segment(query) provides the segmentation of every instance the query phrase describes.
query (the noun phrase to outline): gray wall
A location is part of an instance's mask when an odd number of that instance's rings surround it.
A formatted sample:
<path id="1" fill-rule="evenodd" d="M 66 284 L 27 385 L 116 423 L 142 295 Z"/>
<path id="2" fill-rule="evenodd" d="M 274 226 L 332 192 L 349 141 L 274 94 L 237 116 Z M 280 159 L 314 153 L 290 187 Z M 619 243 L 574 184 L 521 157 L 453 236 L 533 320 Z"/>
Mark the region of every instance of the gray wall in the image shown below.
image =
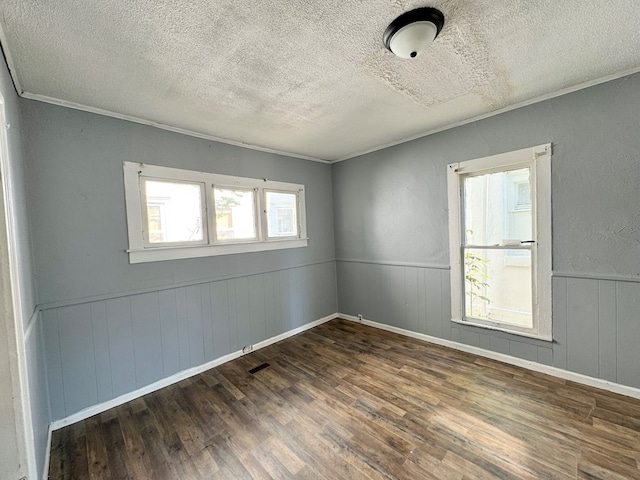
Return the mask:
<path id="1" fill-rule="evenodd" d="M 333 165 L 332 171 L 334 195 L 336 248 L 340 312 L 351 314 L 363 313 L 365 318 L 559 367 L 640 388 L 640 358 L 637 346 L 640 342 L 640 315 L 637 308 L 640 295 L 640 140 L 637 130 L 640 117 L 640 75 L 634 75 Z M 450 309 L 446 164 L 524 148 L 548 142 L 553 144 L 552 170 L 554 298 L 553 302 L 554 344 L 450 323 Z M 445 303 L 437 301 L 441 293 Z"/>
<path id="2" fill-rule="evenodd" d="M 7 131 L 8 153 L 8 181 L 11 186 L 14 215 L 12 219 L 17 239 L 16 252 L 18 259 L 18 288 L 21 294 L 20 311 L 15 313 L 22 319 L 22 324 L 15 326 L 24 330 L 24 344 L 27 366 L 28 381 L 30 389 L 31 409 L 37 468 L 41 473 L 44 463 L 48 426 L 50 417 L 46 392 L 46 374 L 43 359 L 39 356 L 38 343 L 40 338 L 35 329 L 36 323 L 34 314 L 35 306 L 35 285 L 32 267 L 31 247 L 26 206 L 26 180 L 24 166 L 23 135 L 24 134 L 18 97 L 16 93 L 3 57 L 0 61 L 0 92 L 4 100 L 6 122 L 11 126 Z M 14 329 L 10 326 L 2 329 L 5 333 L 0 351 L 0 375 L 4 393 L 11 397 L 11 376 L 7 354 L 7 342 L 12 340 L 7 334 Z M 7 444 L 3 443 L 0 447 L 2 453 L 0 478 L 18 478 L 17 472 L 3 470 L 16 461 L 23 461 Z M 0 431 L 8 432 L 6 423 L 12 423 L 13 412 L 5 410 L 12 404 L 1 402 L 0 415 Z M 3 442 L 14 441 L 9 434 L 1 436 Z M 3 456 L 9 455 L 10 459 Z"/>
<path id="3" fill-rule="evenodd" d="M 22 110 L 29 141 L 26 146 L 27 168 L 29 179 L 29 209 L 38 283 L 38 302 L 41 308 L 53 419 L 63 418 L 91 405 L 109 400 L 185 369 L 193 367 L 335 312 L 337 305 L 331 176 L 330 166 L 211 142 L 107 117 L 25 100 Z M 233 175 L 263 178 L 306 185 L 308 247 L 275 251 L 129 265 L 122 167 L 122 161 L 132 161 Z"/>

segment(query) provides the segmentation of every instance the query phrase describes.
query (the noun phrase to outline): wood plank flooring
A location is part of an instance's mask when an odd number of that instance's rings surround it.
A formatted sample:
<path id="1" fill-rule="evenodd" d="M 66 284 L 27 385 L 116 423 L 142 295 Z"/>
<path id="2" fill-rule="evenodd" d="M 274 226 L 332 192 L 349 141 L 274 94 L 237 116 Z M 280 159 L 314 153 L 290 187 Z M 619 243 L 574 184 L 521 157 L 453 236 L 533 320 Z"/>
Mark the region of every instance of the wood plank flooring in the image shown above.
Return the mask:
<path id="1" fill-rule="evenodd" d="M 54 432 L 50 468 L 50 479 L 425 479 L 448 480 L 477 479 L 640 479 L 640 401 L 342 320 L 333 321 L 91 418 Z M 266 362 L 271 365 L 251 375 L 249 370 Z"/>

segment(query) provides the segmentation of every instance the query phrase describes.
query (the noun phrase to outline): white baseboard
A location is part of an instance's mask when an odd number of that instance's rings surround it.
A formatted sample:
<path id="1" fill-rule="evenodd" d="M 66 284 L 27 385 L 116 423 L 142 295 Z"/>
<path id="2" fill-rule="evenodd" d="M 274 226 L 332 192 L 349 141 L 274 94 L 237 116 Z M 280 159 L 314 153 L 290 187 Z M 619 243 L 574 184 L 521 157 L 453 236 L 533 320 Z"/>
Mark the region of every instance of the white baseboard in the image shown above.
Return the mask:
<path id="1" fill-rule="evenodd" d="M 640 389 L 572 372 L 562 369 L 515 357 L 460 343 L 407 330 L 364 319 L 360 321 L 356 316 L 338 313 L 337 317 L 352 321 L 413 338 L 473 354 L 530 370 L 546 374 L 623 395 L 640 399 Z"/>
<path id="2" fill-rule="evenodd" d="M 138 398 L 173 384 L 240 357 L 251 352 L 244 353 L 239 350 L 201 365 L 187 369 L 143 387 L 108 401 L 91 406 L 71 415 L 59 420 L 52 422 L 50 426 L 50 431 L 59 429 L 71 424 L 84 420 L 90 417 Z M 254 345 L 252 351 L 260 349 L 331 320 L 337 318 L 338 314 L 332 314 L 258 343 Z M 47 448 L 50 449 L 50 440 Z"/>

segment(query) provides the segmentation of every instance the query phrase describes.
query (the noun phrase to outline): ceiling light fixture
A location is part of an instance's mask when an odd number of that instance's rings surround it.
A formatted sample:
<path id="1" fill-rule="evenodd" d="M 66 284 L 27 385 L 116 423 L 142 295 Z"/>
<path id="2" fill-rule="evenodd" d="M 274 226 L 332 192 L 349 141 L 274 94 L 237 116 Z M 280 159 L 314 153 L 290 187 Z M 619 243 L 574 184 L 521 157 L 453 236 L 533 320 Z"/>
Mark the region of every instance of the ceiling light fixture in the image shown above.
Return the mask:
<path id="1" fill-rule="evenodd" d="M 444 15 L 438 10 L 428 7 L 423 7 L 406 12 L 395 19 L 386 29 L 383 36 L 384 46 L 400 58 L 415 58 L 426 50 L 440 33 L 444 24 Z"/>

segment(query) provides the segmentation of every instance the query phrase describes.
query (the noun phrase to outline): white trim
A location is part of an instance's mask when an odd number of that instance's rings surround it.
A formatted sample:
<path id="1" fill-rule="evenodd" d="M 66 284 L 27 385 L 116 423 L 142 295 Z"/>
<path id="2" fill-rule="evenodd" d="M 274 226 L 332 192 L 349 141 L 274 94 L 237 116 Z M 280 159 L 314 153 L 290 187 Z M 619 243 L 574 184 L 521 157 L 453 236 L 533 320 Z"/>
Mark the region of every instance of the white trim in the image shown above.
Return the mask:
<path id="1" fill-rule="evenodd" d="M 341 318 L 366 325 L 420 340 L 476 355 L 533 371 L 542 373 L 567 380 L 638 399 L 640 399 L 640 388 L 633 387 L 568 371 L 556 367 L 550 366 L 473 346 L 427 335 L 399 328 L 364 319 L 360 322 L 357 317 L 341 313 L 337 313 L 337 318 Z"/>
<path id="2" fill-rule="evenodd" d="M 198 366 L 187 369 L 143 387 L 108 401 L 88 407 L 76 413 L 59 420 L 51 422 L 51 430 L 57 430 L 66 426 L 86 419 L 90 417 L 138 398 L 193 376 L 237 358 L 270 345 L 337 318 L 339 314 L 335 313 L 327 316 L 255 344 L 249 352 L 245 353 L 241 350 L 223 356 Z"/>
<path id="3" fill-rule="evenodd" d="M 447 188 L 449 212 L 449 246 L 451 269 L 450 281 L 451 285 L 451 317 L 454 322 L 471 324 L 477 327 L 505 331 L 509 333 L 552 341 L 552 293 L 551 276 L 552 272 L 551 251 L 551 144 L 543 144 L 537 146 L 447 165 Z M 461 230 L 464 206 L 462 202 L 462 179 L 471 175 L 490 173 L 520 166 L 530 167 L 532 178 L 533 214 L 533 238 L 535 242 L 530 246 L 532 262 L 533 312 L 533 327 L 528 329 L 502 325 L 496 322 L 476 320 L 467 320 L 463 318 L 463 308 L 464 300 L 462 258 L 463 234 Z M 510 248 L 500 246 L 492 248 Z"/>
<path id="4" fill-rule="evenodd" d="M 379 146 L 353 153 L 336 160 L 329 161 L 329 163 L 334 164 L 388 148 L 415 140 L 448 130 L 462 126 L 528 106 L 568 94 L 572 93 L 611 81 L 635 74 L 640 72 L 640 67 L 636 67 L 628 70 L 585 82 L 553 92 L 535 97 L 497 110 L 476 116 L 429 130 L 423 133 L 388 142 Z"/>
<path id="5" fill-rule="evenodd" d="M 265 251 L 304 247 L 308 246 L 306 220 L 305 185 L 270 180 L 226 175 L 124 161 L 123 166 L 127 226 L 129 245 L 129 262 L 133 264 L 137 263 Z M 203 240 L 186 244 L 150 244 L 145 240 L 146 222 L 146 206 L 143 192 L 144 184 L 141 180 L 145 178 L 198 184 L 202 185 L 202 216 Z M 215 221 L 215 202 L 214 198 L 216 188 L 245 190 L 254 192 L 254 209 L 256 238 L 239 241 L 223 241 L 217 239 Z M 296 236 L 283 239 L 268 239 L 262 226 L 267 222 L 266 216 L 267 210 L 262 204 L 265 189 L 295 194 L 297 199 L 298 232 Z"/>
<path id="6" fill-rule="evenodd" d="M 245 253 L 305 247 L 308 246 L 308 239 L 285 240 L 264 242 L 255 241 L 230 244 L 220 244 L 210 245 L 156 248 L 151 248 L 139 250 L 128 250 L 129 256 L 130 264 L 159 261 L 202 257 Z"/>
<path id="7" fill-rule="evenodd" d="M 449 265 L 409 262 L 382 261 L 374 260 L 351 259 L 339 258 L 335 262 L 352 263 L 357 263 L 379 265 L 390 266 L 409 267 L 430 269 L 445 270 L 451 270 Z"/>
<path id="8" fill-rule="evenodd" d="M 4 225 L 0 225 L 6 232 L 10 291 L 13 314 L 11 319 L 7 319 L 8 334 L 13 333 L 13 338 L 8 338 L 11 374 L 13 380 L 17 374 L 17 385 L 11 385 L 12 393 L 14 397 L 14 411 L 17 435 L 21 437 L 17 439 L 18 454 L 26 456 L 25 471 L 28 477 L 37 470 L 37 465 L 34 440 L 25 343 L 24 314 L 22 307 L 22 293 L 19 275 L 20 270 L 17 252 L 18 239 L 14 219 L 16 219 L 11 170 L 9 160 L 9 149 L 7 131 L 10 127 L 7 122 L 4 97 L 0 94 L 0 172 L 4 209 Z M 13 363 L 13 358 L 17 359 L 17 364 Z"/>

